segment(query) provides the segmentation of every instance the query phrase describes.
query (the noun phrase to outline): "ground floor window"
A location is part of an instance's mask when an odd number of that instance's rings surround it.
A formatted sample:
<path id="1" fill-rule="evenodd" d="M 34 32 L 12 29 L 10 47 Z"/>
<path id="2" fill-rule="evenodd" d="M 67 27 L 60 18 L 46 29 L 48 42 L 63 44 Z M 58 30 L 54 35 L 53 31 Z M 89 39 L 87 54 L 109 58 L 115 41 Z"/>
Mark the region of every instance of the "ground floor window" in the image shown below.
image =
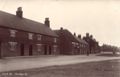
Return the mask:
<path id="1" fill-rule="evenodd" d="M 17 42 L 8 42 L 10 46 L 9 46 L 11 51 L 15 51 L 15 50 L 17 46 Z"/>
<path id="2" fill-rule="evenodd" d="M 42 48 L 42 44 L 36 44 L 37 46 L 37 51 L 39 51 L 40 52 Z"/>
<path id="3" fill-rule="evenodd" d="M 57 50 L 57 45 L 53 45 L 53 51 L 56 52 Z"/>

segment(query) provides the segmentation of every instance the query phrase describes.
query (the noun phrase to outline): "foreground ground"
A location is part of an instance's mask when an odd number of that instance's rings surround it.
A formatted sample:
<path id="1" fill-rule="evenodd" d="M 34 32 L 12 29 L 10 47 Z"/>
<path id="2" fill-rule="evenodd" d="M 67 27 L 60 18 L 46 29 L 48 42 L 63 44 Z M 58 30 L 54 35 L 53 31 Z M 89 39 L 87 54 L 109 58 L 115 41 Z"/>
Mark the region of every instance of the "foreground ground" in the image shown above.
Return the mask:
<path id="1" fill-rule="evenodd" d="M 108 55 L 104 55 L 98 54 L 100 55 L 93 54 L 88 56 L 84 55 L 48 55 L 32 56 L 28 56 L 18 57 L 14 57 L 8 58 L 10 57 L 6 58 L 5 57 L 2 59 L 0 59 L 0 72 L 10 71 L 19 70 L 29 69 L 36 68 L 48 67 L 49 66 L 62 65 L 75 64 L 80 63 L 91 62 L 102 61 L 107 60 L 120 59 L 120 57 L 118 56 Z"/>
<path id="2" fill-rule="evenodd" d="M 6 72 L 0 73 L 0 77 L 120 77 L 120 60 L 109 60 L 105 61 L 93 62 L 81 63 L 68 65 L 56 66 L 52 66 L 40 68 L 32 69 L 18 71 Z"/>

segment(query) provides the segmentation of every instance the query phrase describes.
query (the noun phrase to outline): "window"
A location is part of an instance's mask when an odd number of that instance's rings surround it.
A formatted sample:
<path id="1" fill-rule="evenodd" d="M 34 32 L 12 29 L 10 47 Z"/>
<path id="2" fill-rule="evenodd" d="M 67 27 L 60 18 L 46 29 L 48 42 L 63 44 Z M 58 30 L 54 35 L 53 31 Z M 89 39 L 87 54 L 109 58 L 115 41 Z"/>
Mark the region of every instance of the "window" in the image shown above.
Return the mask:
<path id="1" fill-rule="evenodd" d="M 75 44 L 77 43 L 73 42 L 72 43 L 72 44 L 75 48 Z"/>
<path id="2" fill-rule="evenodd" d="M 8 42 L 10 45 L 10 50 L 13 51 L 15 50 L 17 46 L 17 42 Z"/>
<path id="3" fill-rule="evenodd" d="M 15 37 L 16 36 L 16 32 L 18 31 L 15 30 L 10 30 L 10 37 Z"/>
<path id="4" fill-rule="evenodd" d="M 75 47 L 77 47 L 79 44 L 80 43 L 72 42 L 72 45 Z"/>
<path id="5" fill-rule="evenodd" d="M 37 35 L 37 40 L 41 40 L 42 39 L 42 35 Z"/>
<path id="6" fill-rule="evenodd" d="M 58 42 L 57 41 L 57 38 L 54 38 L 54 43 Z"/>
<path id="7" fill-rule="evenodd" d="M 80 43 L 76 43 L 76 46 L 80 45 L 78 44 Z"/>
<path id="8" fill-rule="evenodd" d="M 42 44 L 36 44 L 37 46 L 37 51 L 41 51 Z"/>
<path id="9" fill-rule="evenodd" d="M 57 45 L 53 45 L 53 51 L 56 52 L 57 50 Z"/>
<path id="10" fill-rule="evenodd" d="M 32 40 L 33 38 L 33 33 L 28 33 L 28 39 Z"/>

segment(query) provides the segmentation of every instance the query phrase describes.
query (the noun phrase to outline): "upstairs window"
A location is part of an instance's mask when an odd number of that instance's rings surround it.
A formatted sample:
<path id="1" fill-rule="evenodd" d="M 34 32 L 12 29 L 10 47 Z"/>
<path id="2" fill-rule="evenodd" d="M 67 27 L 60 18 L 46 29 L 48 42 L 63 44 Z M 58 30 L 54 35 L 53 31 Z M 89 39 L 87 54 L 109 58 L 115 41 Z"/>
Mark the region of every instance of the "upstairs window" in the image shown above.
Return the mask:
<path id="1" fill-rule="evenodd" d="M 72 42 L 72 44 L 75 48 L 75 42 Z"/>
<path id="2" fill-rule="evenodd" d="M 16 32 L 18 31 L 15 30 L 10 30 L 10 37 L 15 37 L 16 36 Z"/>
<path id="3" fill-rule="evenodd" d="M 10 49 L 11 51 L 15 51 L 15 50 L 17 46 L 17 42 L 8 42 L 10 45 Z"/>
<path id="4" fill-rule="evenodd" d="M 33 38 L 33 33 L 28 33 L 28 39 L 32 40 Z"/>
<path id="5" fill-rule="evenodd" d="M 37 35 L 37 40 L 41 40 L 42 39 L 42 35 L 38 34 L 40 35 Z"/>
<path id="6" fill-rule="evenodd" d="M 76 46 L 80 45 L 78 44 L 80 43 L 76 43 Z"/>

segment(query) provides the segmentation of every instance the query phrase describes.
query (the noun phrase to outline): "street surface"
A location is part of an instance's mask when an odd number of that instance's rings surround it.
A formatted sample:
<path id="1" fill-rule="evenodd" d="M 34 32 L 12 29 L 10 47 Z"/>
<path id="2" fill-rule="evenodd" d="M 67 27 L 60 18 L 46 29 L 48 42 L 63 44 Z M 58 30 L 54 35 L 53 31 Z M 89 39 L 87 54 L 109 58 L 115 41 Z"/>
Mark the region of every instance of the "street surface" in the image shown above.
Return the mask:
<path id="1" fill-rule="evenodd" d="M 83 63 L 87 62 L 102 61 L 107 60 L 120 59 L 120 57 L 115 56 L 109 57 L 111 56 L 97 56 L 92 54 L 92 55 L 87 56 L 85 55 L 72 55 L 68 56 L 60 55 L 43 55 L 39 56 L 23 57 L 14 57 L 4 58 L 0 60 L 0 72 L 10 71 L 19 70 L 27 69 L 36 68 L 44 67 L 48 66 L 61 65 L 66 65 L 70 64 Z"/>

